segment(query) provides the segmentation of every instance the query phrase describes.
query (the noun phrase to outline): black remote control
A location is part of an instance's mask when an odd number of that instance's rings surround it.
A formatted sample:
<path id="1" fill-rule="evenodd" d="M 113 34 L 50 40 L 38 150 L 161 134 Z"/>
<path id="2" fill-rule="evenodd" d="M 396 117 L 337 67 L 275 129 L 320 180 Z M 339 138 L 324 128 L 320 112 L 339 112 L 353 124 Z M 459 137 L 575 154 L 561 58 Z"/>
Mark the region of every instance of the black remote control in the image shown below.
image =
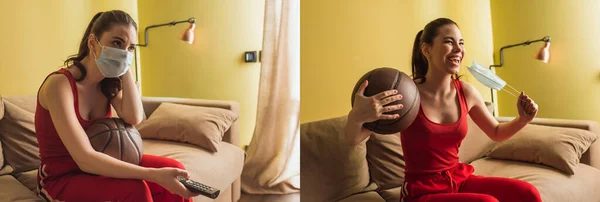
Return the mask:
<path id="1" fill-rule="evenodd" d="M 219 196 L 220 190 L 217 189 L 203 184 L 183 177 L 178 177 L 180 182 L 187 188 L 191 191 L 203 195 L 212 199 L 214 199 L 218 197 Z"/>

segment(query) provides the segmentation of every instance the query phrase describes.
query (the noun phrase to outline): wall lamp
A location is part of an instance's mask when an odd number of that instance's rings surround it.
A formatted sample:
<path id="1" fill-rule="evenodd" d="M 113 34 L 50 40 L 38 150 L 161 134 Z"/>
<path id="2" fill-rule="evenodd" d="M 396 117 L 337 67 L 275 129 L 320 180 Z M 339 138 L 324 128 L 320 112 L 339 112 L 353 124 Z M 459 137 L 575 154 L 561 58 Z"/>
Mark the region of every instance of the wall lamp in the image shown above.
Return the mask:
<path id="1" fill-rule="evenodd" d="M 179 36 L 178 38 L 183 41 L 184 41 L 189 44 L 193 44 L 195 39 L 195 34 L 194 34 L 196 19 L 193 17 L 188 18 L 190 19 L 179 21 L 174 21 L 167 23 L 151 25 L 145 28 L 144 35 L 145 33 L 145 43 L 143 44 L 136 44 L 136 46 L 145 47 L 148 45 L 149 38 L 148 35 L 148 30 L 154 28 L 166 26 L 173 26 L 182 23 L 189 23 L 189 27 L 184 30 Z M 137 50 L 135 55 L 136 65 L 136 81 L 139 81 L 139 77 L 137 61 Z"/>
<path id="2" fill-rule="evenodd" d="M 502 47 L 501 48 L 499 53 L 500 55 L 500 64 L 496 65 L 497 64 L 490 65 L 489 68 L 491 71 L 492 67 L 502 67 L 503 63 L 503 50 L 505 49 L 514 47 L 519 46 L 526 46 L 531 44 L 532 43 L 540 42 L 544 42 L 544 45 L 534 53 L 533 58 L 537 60 L 539 60 L 545 63 L 548 63 L 550 58 L 550 50 L 549 52 L 550 42 L 551 38 L 548 36 L 546 36 L 541 39 L 530 41 L 529 40 L 521 43 L 509 45 Z M 491 95 L 491 102 L 494 102 L 494 97 L 493 90 L 495 89 L 490 89 Z M 494 116 L 496 113 L 494 109 L 494 111 Z"/>

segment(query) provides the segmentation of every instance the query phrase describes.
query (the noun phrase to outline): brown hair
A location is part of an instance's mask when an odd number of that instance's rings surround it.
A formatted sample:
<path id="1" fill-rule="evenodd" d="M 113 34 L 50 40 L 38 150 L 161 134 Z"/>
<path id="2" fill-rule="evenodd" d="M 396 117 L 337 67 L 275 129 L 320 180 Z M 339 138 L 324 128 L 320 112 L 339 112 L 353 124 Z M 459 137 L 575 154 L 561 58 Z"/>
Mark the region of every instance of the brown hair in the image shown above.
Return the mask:
<path id="1" fill-rule="evenodd" d="M 137 24 L 130 15 L 123 11 L 119 10 L 110 10 L 112 11 L 100 12 L 94 15 L 87 27 L 83 37 L 80 43 L 78 53 L 70 56 L 67 59 L 64 63 L 65 67 L 69 67 L 71 65 L 75 65 L 81 72 L 81 76 L 76 81 L 80 81 L 84 80 L 87 72 L 84 66 L 79 62 L 90 53 L 87 43 L 90 34 L 94 34 L 99 39 L 101 38 L 103 33 L 110 30 L 111 26 L 116 24 L 121 25 L 132 25 L 137 31 Z M 115 97 L 122 88 L 122 83 L 120 78 L 104 78 L 100 83 L 102 93 L 110 100 Z"/>
<path id="2" fill-rule="evenodd" d="M 452 24 L 456 25 L 458 27 L 457 23 L 447 18 L 439 18 L 430 22 L 425 26 L 424 30 L 419 31 L 416 36 L 413 47 L 412 56 L 412 70 L 413 80 L 421 79 L 419 83 L 424 83 L 426 79 L 425 76 L 428 70 L 428 62 L 421 50 L 421 44 L 425 43 L 432 44 L 434 39 L 438 34 L 439 28 L 445 25 Z M 460 77 L 455 73 L 452 78 L 458 79 Z"/>

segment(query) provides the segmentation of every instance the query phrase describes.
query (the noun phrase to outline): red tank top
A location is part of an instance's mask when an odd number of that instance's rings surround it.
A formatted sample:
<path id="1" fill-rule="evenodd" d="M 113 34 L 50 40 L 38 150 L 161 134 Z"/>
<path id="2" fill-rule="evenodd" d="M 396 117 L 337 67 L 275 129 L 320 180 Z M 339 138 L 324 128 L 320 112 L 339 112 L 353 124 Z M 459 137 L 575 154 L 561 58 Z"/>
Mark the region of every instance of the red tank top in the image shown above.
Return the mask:
<path id="1" fill-rule="evenodd" d="M 442 124 L 433 122 L 426 117 L 421 106 L 417 116 L 412 124 L 408 128 L 401 132 L 401 143 L 404 155 L 405 163 L 405 171 L 406 175 L 417 174 L 426 174 L 439 172 L 448 170 L 459 164 L 458 157 L 458 149 L 467 132 L 468 126 L 467 122 L 468 106 L 462 88 L 462 83 L 458 80 L 453 80 L 459 101 L 460 105 L 460 117 L 458 121 L 448 124 Z"/>
<path id="2" fill-rule="evenodd" d="M 46 164 L 54 162 L 59 162 L 63 163 L 66 161 L 74 163 L 71 156 L 59 137 L 48 110 L 44 109 L 40 104 L 38 98 L 35 114 L 35 125 L 36 135 L 38 142 L 40 159 L 42 164 Z M 46 79 L 51 75 L 56 74 L 63 74 L 68 78 L 72 91 L 74 99 L 73 107 L 74 107 L 79 122 L 84 130 L 96 120 L 84 120 L 80 114 L 76 81 L 72 74 L 67 69 L 62 68 L 57 71 L 49 75 Z M 107 118 L 112 116 L 109 103 L 107 114 L 103 118 Z"/>

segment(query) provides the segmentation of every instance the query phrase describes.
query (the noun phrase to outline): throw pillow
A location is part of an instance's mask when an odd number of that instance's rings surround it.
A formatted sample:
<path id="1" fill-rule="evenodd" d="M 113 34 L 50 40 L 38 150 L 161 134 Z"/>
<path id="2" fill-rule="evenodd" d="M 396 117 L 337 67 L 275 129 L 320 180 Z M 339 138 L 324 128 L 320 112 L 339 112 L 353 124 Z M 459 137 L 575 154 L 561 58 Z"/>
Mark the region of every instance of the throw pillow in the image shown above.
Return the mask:
<path id="1" fill-rule="evenodd" d="M 498 159 L 513 160 L 542 164 L 552 167 L 571 175 L 575 174 L 577 166 L 582 155 L 598 137 L 597 135 L 589 131 L 580 129 L 546 126 L 529 124 L 508 140 L 497 144 L 487 156 Z"/>
<path id="2" fill-rule="evenodd" d="M 212 152 L 218 152 L 220 144 L 224 134 L 238 118 L 237 114 L 230 110 L 218 108 L 210 107 L 193 106 L 189 105 L 164 102 L 160 104 L 158 108 L 145 120 L 136 126 L 142 138 L 165 140 L 194 144 Z"/>
<path id="3" fill-rule="evenodd" d="M 345 143 L 344 130 L 344 126 L 346 122 L 346 117 L 344 116 L 300 124 L 300 131 L 300 147 L 301 156 L 300 161 L 301 173 L 301 185 L 302 189 L 301 194 L 302 201 L 323 202 L 339 201 L 355 194 L 376 190 L 377 186 L 369 180 L 369 169 L 366 159 L 366 150 L 365 141 L 355 146 L 351 146 Z"/>
<path id="4" fill-rule="evenodd" d="M 39 156 L 39 151 L 37 139 L 35 132 L 34 120 L 36 107 L 36 96 L 10 96 L 8 97 L 3 97 L 2 101 L 4 109 L 4 117 L 0 121 L 0 141 L 2 143 L 5 165 L 11 165 L 14 170 L 12 174 L 16 174 L 27 171 L 33 170 L 39 167 L 40 163 Z"/>
<path id="5" fill-rule="evenodd" d="M 402 186 L 404 178 L 405 165 L 401 142 L 400 135 L 399 133 L 390 135 L 372 134 L 366 143 L 367 151 L 366 157 L 368 162 L 371 181 L 375 182 L 378 186 L 378 191 L 381 192 L 381 191 Z"/>

